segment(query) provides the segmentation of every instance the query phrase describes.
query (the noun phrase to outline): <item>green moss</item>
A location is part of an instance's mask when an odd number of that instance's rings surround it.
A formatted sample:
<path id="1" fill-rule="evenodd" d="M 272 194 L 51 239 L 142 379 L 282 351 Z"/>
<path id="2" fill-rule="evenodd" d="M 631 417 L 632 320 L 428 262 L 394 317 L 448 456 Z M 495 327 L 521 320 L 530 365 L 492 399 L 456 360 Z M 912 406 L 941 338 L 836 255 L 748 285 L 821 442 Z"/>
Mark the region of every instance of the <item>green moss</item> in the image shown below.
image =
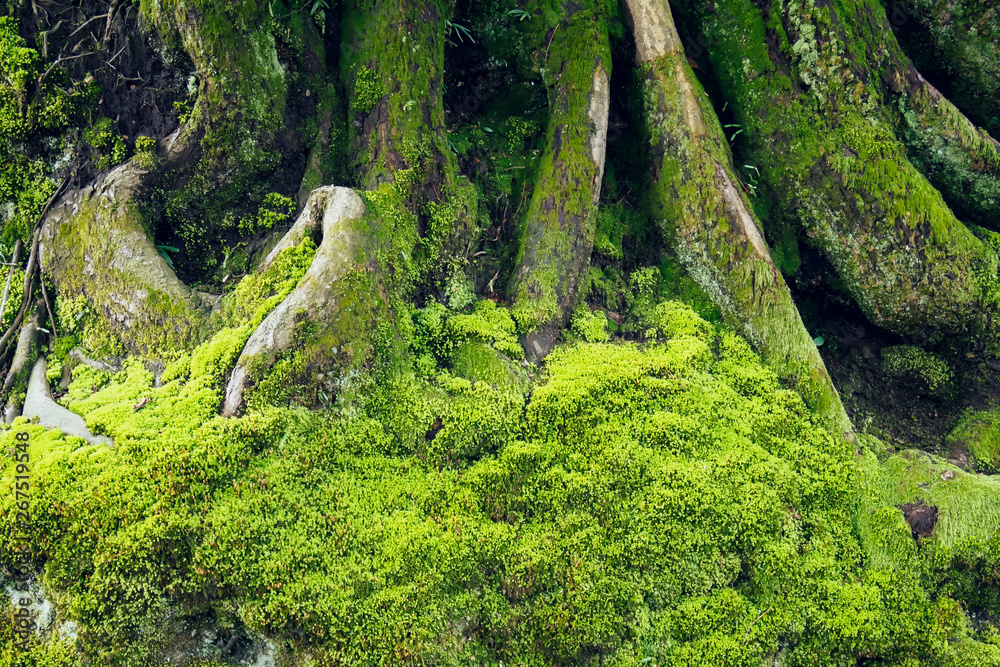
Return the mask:
<path id="1" fill-rule="evenodd" d="M 496 350 L 477 342 L 466 342 L 458 345 L 451 357 L 451 362 L 455 375 L 476 382 L 485 382 L 498 388 L 512 390 L 522 394 L 527 387 L 527 379 L 523 371 L 509 359 Z"/>
<path id="2" fill-rule="evenodd" d="M 478 301 L 469 314 L 457 314 L 449 318 L 446 325 L 449 334 L 456 341 L 474 340 L 489 344 L 495 349 L 513 359 L 520 359 L 523 355 L 520 344 L 515 334 L 515 325 L 510 313 L 505 309 L 497 306 L 494 301 L 483 299 Z"/>
<path id="3" fill-rule="evenodd" d="M 603 311 L 593 311 L 584 304 L 573 311 L 570 328 L 573 334 L 582 340 L 593 343 L 607 342 L 611 339 L 608 330 L 608 320 Z"/>
<path id="4" fill-rule="evenodd" d="M 965 447 L 974 458 L 976 469 L 981 472 L 990 473 L 1000 472 L 1000 411 L 994 410 L 986 410 L 977 412 L 970 412 L 964 415 L 946 439 L 946 444 L 952 447 L 960 446 Z"/>
<path id="5" fill-rule="evenodd" d="M 648 329 L 650 337 L 665 337 L 669 338 L 690 337 L 709 342 L 713 333 L 713 326 L 694 312 L 691 308 L 674 301 L 666 301 L 657 305 L 646 317 L 644 323 Z"/>
<path id="6" fill-rule="evenodd" d="M 556 665 L 599 654 L 609 664 L 632 664 L 650 656 L 660 665 L 758 664 L 780 651 L 791 664 L 842 664 L 912 655 L 926 665 L 990 655 L 988 645 L 974 643 L 960 607 L 931 581 L 861 561 L 874 536 L 912 556 L 892 504 L 926 491 L 931 502 L 950 509 L 934 538 L 947 547 L 994 534 L 995 483 L 968 475 L 941 482 L 939 467 L 863 459 L 864 512 L 876 508 L 877 529 L 853 531 L 859 476 L 854 450 L 816 425 L 799 396 L 783 388 L 740 337 L 708 326 L 677 304 L 657 309 L 672 335 L 666 344 L 576 344 L 554 351 L 528 402 L 508 361 L 481 342 L 461 343 L 452 357 L 454 373 L 442 369 L 422 380 L 405 367 L 357 369 L 358 400 L 323 412 L 264 409 L 235 420 L 218 418 L 219 386 L 207 347 L 170 365 L 160 387 L 137 361 L 99 386 L 95 374 L 78 366 L 67 404 L 116 441 L 114 448 L 92 446 L 21 420 L 0 432 L 0 451 L 12 451 L 15 431 L 29 432 L 33 490 L 30 502 L 31 568 L 45 567 L 42 581 L 66 617 L 80 623 L 79 646 L 90 661 L 144 666 L 185 627 L 185 619 L 205 618 L 280 640 L 284 659 L 300 659 L 305 651 L 319 661 L 457 664 L 471 656 L 481 663 Z M 0 527 L 7 535 L 18 521 L 10 494 L 0 498 Z M 9 540 L 2 541 L 0 558 L 9 559 Z"/>
<path id="7" fill-rule="evenodd" d="M 103 117 L 86 130 L 83 135 L 83 139 L 99 153 L 93 157 L 94 166 L 100 171 L 106 170 L 123 162 L 128 158 L 129 149 L 123 137 L 119 136 L 111 118 Z"/>
<path id="8" fill-rule="evenodd" d="M 954 371 L 948 363 L 933 353 L 914 346 L 903 345 L 884 348 L 881 352 L 882 360 L 882 370 L 889 378 L 916 383 L 918 390 L 934 396 L 947 396 L 954 388 Z"/>
<path id="9" fill-rule="evenodd" d="M 373 109 L 383 97 L 385 92 L 383 83 L 380 75 L 367 67 L 362 67 L 355 73 L 354 86 L 354 95 L 352 99 L 352 108 L 357 112 L 367 114 Z"/>

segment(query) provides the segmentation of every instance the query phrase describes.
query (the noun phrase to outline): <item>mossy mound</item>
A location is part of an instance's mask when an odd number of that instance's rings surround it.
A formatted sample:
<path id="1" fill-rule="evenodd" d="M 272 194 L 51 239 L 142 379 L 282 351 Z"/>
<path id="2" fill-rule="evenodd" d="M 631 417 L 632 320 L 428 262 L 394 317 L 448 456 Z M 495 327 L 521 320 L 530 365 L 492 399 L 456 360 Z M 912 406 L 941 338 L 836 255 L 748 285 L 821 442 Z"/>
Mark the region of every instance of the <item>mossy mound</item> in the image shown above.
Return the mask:
<path id="1" fill-rule="evenodd" d="M 157 663 L 187 618 L 209 618 L 220 625 L 273 638 L 288 664 L 562 664 L 759 665 L 770 659 L 793 665 L 854 665 L 862 658 L 884 664 L 962 665 L 996 664 L 997 647 L 974 641 L 962 606 L 937 586 L 942 581 L 962 599 L 965 590 L 952 581 L 869 562 L 870 540 L 854 524 L 862 476 L 853 447 L 818 426 L 797 393 L 782 387 L 742 338 L 700 320 L 690 309 L 673 305 L 656 309 L 658 329 L 668 337 L 649 344 L 576 343 L 554 351 L 527 401 L 519 382 L 503 383 L 501 369 L 517 374 L 489 343 L 456 327 L 449 357 L 426 376 L 405 368 L 377 369 L 355 381 L 365 389 L 322 412 L 272 407 L 230 420 L 215 416 L 221 396 L 214 364 L 180 358 L 160 388 L 138 363 L 109 378 L 85 372 L 72 385 L 68 405 L 116 440 L 116 448 L 92 447 L 21 421 L 0 434 L 0 452 L 12 448 L 16 430 L 31 433 L 32 483 L 30 534 L 33 566 L 64 617 L 79 622 L 78 648 L 91 659 L 127 666 Z M 993 533 L 976 529 L 948 539 L 941 547 L 970 549 Z M 9 536 L 18 522 L 12 492 L 0 499 L 0 524 Z M 63 649 L 57 636 L 33 650 L 59 656 Z M 878 509 L 895 500 L 869 493 L 862 507 Z M 10 541 L 3 542 L 0 560 L 11 562 Z M 9 463 L 3 484 L 9 488 L 15 470 Z M 0 665 L 19 664 L 8 651 Z"/>
<path id="2" fill-rule="evenodd" d="M 1000 472 L 1000 410 L 994 409 L 980 412 L 972 412 L 967 414 L 962 418 L 948 437 L 946 443 L 953 447 L 965 447 L 974 458 L 976 469 L 981 472 L 992 473 Z"/>

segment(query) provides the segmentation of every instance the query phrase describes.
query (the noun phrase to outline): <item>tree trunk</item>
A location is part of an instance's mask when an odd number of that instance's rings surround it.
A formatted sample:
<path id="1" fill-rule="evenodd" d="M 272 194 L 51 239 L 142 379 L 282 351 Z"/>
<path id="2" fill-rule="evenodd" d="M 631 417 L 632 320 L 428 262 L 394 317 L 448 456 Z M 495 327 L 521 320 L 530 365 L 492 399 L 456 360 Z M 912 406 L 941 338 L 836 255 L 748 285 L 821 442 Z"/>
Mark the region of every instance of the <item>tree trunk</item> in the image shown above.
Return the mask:
<path id="1" fill-rule="evenodd" d="M 382 215 L 385 224 L 380 233 L 404 254 L 405 271 L 413 281 L 428 275 L 440 281 L 439 261 L 444 257 L 458 257 L 478 231 L 479 216 L 476 190 L 465 177 L 459 176 L 456 159 L 449 147 L 444 120 L 443 75 L 447 22 L 453 7 L 452 1 L 377 0 L 370 6 L 363 2 L 345 9 L 342 73 L 349 101 L 350 163 L 355 186 L 372 194 L 369 198 Z"/>
<path id="2" fill-rule="evenodd" d="M 606 25 L 590 3 L 565 5 L 562 19 L 549 33 L 545 66 L 550 109 L 545 149 L 527 213 L 527 224 L 510 290 L 514 301 L 513 315 L 523 333 L 523 344 L 529 356 L 539 360 L 547 355 L 554 345 L 578 300 L 580 284 L 588 269 L 594 241 L 596 211 L 604 172 L 610 100 L 610 76 L 611 62 Z"/>
<path id="3" fill-rule="evenodd" d="M 710 43 L 709 57 L 721 81 L 721 86 L 749 143 L 752 157 L 789 221 L 800 221 L 806 241 L 820 249 L 835 268 L 848 293 L 872 322 L 893 332 L 932 342 L 953 334 L 967 337 L 986 331 L 998 304 L 996 252 L 976 238 L 955 216 L 924 176 L 914 167 L 893 130 L 892 113 L 883 110 L 888 101 L 879 82 L 898 75 L 895 42 L 881 7 L 868 0 L 850 1 L 841 12 L 834 7 L 815 9 L 809 0 L 780 0 L 765 11 L 749 0 L 723 0 L 712 5 L 697 1 L 693 20 L 700 21 Z M 860 54 L 873 54 L 866 62 Z"/>
<path id="4" fill-rule="evenodd" d="M 341 375 L 371 360 L 376 345 L 390 356 L 401 353 L 392 342 L 374 340 L 379 319 L 395 324 L 388 312 L 411 295 L 417 282 L 438 279 L 443 258 L 456 259 L 476 231 L 478 198 L 472 185 L 458 174 L 455 157 L 448 148 L 444 127 L 442 75 L 448 4 L 393 0 L 347 10 L 344 23 L 345 57 L 342 64 L 350 103 L 350 154 L 360 194 L 346 188 L 324 188 L 314 191 L 301 217 L 264 262 L 265 267 L 282 248 L 298 244 L 310 230 L 322 228 L 322 242 L 308 272 L 296 289 L 264 320 L 246 344 L 226 389 L 222 413 L 231 417 L 243 408 L 246 390 L 263 382 L 282 353 L 300 370 L 299 380 L 309 386 L 320 375 Z M 295 332 L 310 331 L 304 338 Z"/>
<path id="5" fill-rule="evenodd" d="M 652 210 L 669 242 L 689 273 L 721 309 L 730 323 L 753 343 L 776 371 L 795 387 L 810 407 L 823 416 L 833 431 L 850 436 L 853 429 L 811 336 L 807 333 L 785 282 L 773 262 L 749 203 L 737 187 L 727 140 L 706 95 L 689 67 L 667 0 L 627 0 L 637 44 L 637 60 L 642 70 L 646 112 L 653 159 Z"/>

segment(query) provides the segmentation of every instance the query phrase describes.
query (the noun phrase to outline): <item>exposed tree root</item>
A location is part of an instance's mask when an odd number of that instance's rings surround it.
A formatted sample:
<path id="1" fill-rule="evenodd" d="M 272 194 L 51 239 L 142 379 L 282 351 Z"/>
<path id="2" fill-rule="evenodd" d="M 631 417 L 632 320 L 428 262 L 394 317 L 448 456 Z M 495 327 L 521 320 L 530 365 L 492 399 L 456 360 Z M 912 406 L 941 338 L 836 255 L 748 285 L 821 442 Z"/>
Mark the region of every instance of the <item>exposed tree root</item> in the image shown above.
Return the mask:
<path id="1" fill-rule="evenodd" d="M 53 208 L 43 223 L 39 253 L 43 272 L 51 277 L 59 293 L 85 296 L 91 309 L 104 318 L 126 348 L 142 353 L 153 353 L 165 345 L 185 346 L 197 340 L 197 330 L 214 298 L 191 289 L 180 280 L 158 252 L 143 228 L 133 199 L 146 172 L 129 162 L 104 175 L 92 185 L 67 193 Z"/>
<path id="2" fill-rule="evenodd" d="M 689 66 L 668 5 L 663 0 L 627 0 L 637 44 L 637 60 L 644 69 L 644 89 L 654 167 L 653 208 L 666 237 L 689 272 L 727 317 L 760 351 L 776 371 L 787 379 L 835 431 L 850 436 L 853 429 L 820 355 L 803 324 L 783 278 L 775 266 L 748 202 L 733 183 L 737 182 L 725 136 L 707 98 Z"/>
<path id="3" fill-rule="evenodd" d="M 3 384 L 0 394 L 5 399 L 4 420 L 8 424 L 21 414 L 21 407 L 17 401 L 17 396 L 11 395 L 11 391 L 17 387 L 25 387 L 29 369 L 29 363 L 33 350 L 33 346 L 38 336 L 38 329 L 44 307 L 40 300 L 35 305 L 34 311 L 30 318 L 21 327 L 15 352 Z"/>
<path id="4" fill-rule="evenodd" d="M 31 372 L 22 413 L 25 417 L 38 419 L 39 423 L 47 428 L 59 430 L 66 434 L 80 437 L 92 444 L 112 444 L 106 436 L 94 435 L 87 427 L 83 417 L 59 405 L 51 396 L 46 376 L 47 364 L 45 357 L 39 357 L 35 363 Z"/>
<path id="5" fill-rule="evenodd" d="M 356 192 L 348 188 L 328 186 L 314 191 L 298 220 L 265 260 L 263 266 L 267 266 L 282 249 L 297 245 L 316 228 L 322 229 L 322 240 L 307 272 L 298 285 L 262 322 L 248 340 L 232 373 L 226 389 L 222 412 L 223 416 L 233 416 L 242 407 L 247 384 L 273 363 L 277 355 L 290 349 L 295 342 L 297 329 L 307 322 L 318 326 L 321 335 L 332 330 L 346 330 L 356 334 L 359 342 L 365 338 L 365 330 L 375 324 L 366 314 L 367 304 L 352 291 L 357 285 L 349 285 L 351 275 L 357 276 L 375 270 L 370 261 L 370 248 L 364 228 L 366 208 Z M 345 305 L 354 311 L 349 314 L 342 311 Z M 340 351 L 327 350 L 332 358 Z M 353 320 L 355 324 L 345 327 L 347 320 Z M 351 344 L 351 340 L 343 339 L 341 344 Z"/>
<path id="6" fill-rule="evenodd" d="M 887 87 L 904 92 L 905 82 L 895 80 L 908 66 L 893 37 L 881 7 L 863 0 L 829 8 L 830 18 L 819 20 L 805 0 L 782 0 L 765 14 L 753 0 L 722 0 L 713 7 L 697 2 L 696 17 L 714 44 L 709 53 L 743 134 L 751 143 L 753 159 L 773 194 L 789 228 L 799 227 L 809 243 L 820 249 L 836 270 L 841 284 L 873 324 L 927 343 L 958 335 L 969 339 L 989 330 L 998 306 L 997 253 L 966 228 L 908 156 L 907 149 L 894 131 L 898 112 L 888 108 Z M 856 54 L 872 54 L 866 61 Z"/>
<path id="7" fill-rule="evenodd" d="M 511 289 L 514 300 L 514 316 L 525 335 L 522 341 L 528 356 L 540 360 L 550 352 L 578 300 L 581 279 L 588 269 L 594 241 L 595 215 L 604 171 L 610 101 L 608 36 L 604 26 L 591 11 L 566 9 L 567 13 L 552 35 L 547 70 L 555 73 L 549 88 L 550 109 L 546 148 L 527 214 L 528 223 Z"/>

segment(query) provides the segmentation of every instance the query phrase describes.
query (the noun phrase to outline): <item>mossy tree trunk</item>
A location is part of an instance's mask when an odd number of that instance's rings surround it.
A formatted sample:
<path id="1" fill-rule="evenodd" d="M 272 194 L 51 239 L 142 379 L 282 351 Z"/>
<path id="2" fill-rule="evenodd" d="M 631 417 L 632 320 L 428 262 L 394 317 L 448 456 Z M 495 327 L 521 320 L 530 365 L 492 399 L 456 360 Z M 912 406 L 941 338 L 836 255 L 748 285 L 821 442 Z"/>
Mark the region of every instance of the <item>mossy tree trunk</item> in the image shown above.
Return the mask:
<path id="1" fill-rule="evenodd" d="M 203 324 L 213 299 L 190 288 L 181 281 L 157 250 L 143 226 L 137 209 L 136 194 L 147 172 L 130 163 L 102 175 L 94 184 L 65 194 L 48 214 L 41 229 L 39 253 L 42 272 L 51 279 L 60 295 L 70 299 L 85 298 L 89 311 L 104 324 L 100 328 L 123 350 L 154 357 L 171 349 L 189 347 L 204 335 Z"/>
<path id="2" fill-rule="evenodd" d="M 821 414 L 836 432 L 851 434 L 852 427 L 817 349 L 804 326 L 787 287 L 771 256 L 749 202 L 740 190 L 725 135 L 707 97 L 687 61 L 670 9 L 664 0 L 628 0 L 628 6 L 635 33 L 653 161 L 651 206 L 666 238 L 690 274 L 723 311 L 729 321 L 753 343 L 781 376 L 799 391 L 809 406 Z"/>
<path id="3" fill-rule="evenodd" d="M 944 113 L 956 129 L 952 138 L 941 135 L 955 151 L 969 157 L 993 152 L 988 141 L 972 131 L 954 108 L 935 108 L 920 97 L 921 84 L 907 81 L 915 75 L 896 43 L 881 5 L 865 0 L 821 6 L 809 0 L 781 0 L 763 9 L 749 0 L 725 0 L 712 4 L 697 2 L 683 5 L 691 22 L 704 30 L 709 42 L 708 54 L 736 120 L 750 144 L 749 153 L 779 203 L 780 210 L 833 265 L 849 293 L 873 324 L 926 341 L 939 341 L 950 335 L 973 336 L 987 331 L 998 304 L 997 253 L 962 224 L 927 178 L 915 166 L 897 132 L 900 128 L 896 106 L 911 107 L 915 124 L 922 128 Z"/>
<path id="4" fill-rule="evenodd" d="M 445 44 L 453 3 L 449 0 L 418 2 L 414 0 L 374 0 L 351 3 L 344 10 L 342 76 L 349 101 L 349 159 L 353 183 L 360 190 L 374 193 L 386 210 L 384 235 L 405 254 L 408 272 L 413 279 L 424 278 L 442 257 L 464 252 L 479 224 L 477 195 L 467 179 L 459 175 L 456 158 L 450 149 L 445 129 L 443 77 Z"/>
<path id="5" fill-rule="evenodd" d="M 1000 7 L 988 0 L 901 0 L 893 2 L 885 0 L 884 5 L 895 34 L 920 71 L 937 84 L 946 97 L 966 113 L 973 122 L 982 127 L 996 138 L 1000 138 Z"/>
<path id="6" fill-rule="evenodd" d="M 577 302 L 581 284 L 586 275 L 594 242 L 596 212 L 604 171 L 610 101 L 611 60 L 607 27 L 596 2 L 566 4 L 557 24 L 549 30 L 545 49 L 544 78 L 548 88 L 549 114 L 545 149 L 527 213 L 527 223 L 510 291 L 514 302 L 513 315 L 524 335 L 523 341 L 528 354 L 537 359 L 551 351 Z"/>

